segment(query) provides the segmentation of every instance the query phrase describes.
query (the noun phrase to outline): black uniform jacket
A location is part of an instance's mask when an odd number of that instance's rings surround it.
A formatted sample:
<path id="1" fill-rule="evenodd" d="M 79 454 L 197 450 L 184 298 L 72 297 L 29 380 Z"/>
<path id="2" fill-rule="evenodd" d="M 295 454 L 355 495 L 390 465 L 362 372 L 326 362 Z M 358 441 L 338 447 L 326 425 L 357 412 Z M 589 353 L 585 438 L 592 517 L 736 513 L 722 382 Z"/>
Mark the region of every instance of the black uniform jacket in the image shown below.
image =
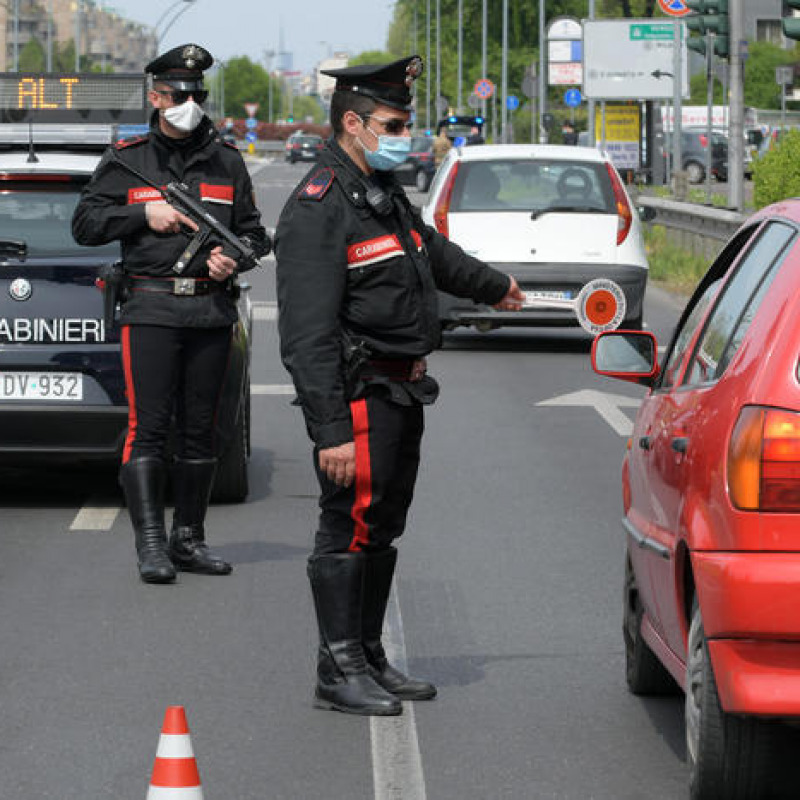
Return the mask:
<path id="1" fill-rule="evenodd" d="M 377 172 L 367 178 L 335 141 L 330 140 L 317 163 L 291 195 L 282 212 L 276 232 L 277 283 L 282 360 L 292 375 L 311 438 L 322 449 L 353 440 L 343 342 L 363 343 L 372 358 L 383 360 L 419 358 L 428 354 L 441 343 L 437 289 L 492 305 L 500 301 L 509 290 L 510 278 L 469 255 L 424 223 L 391 173 Z M 367 203 L 367 188 L 377 185 L 388 195 L 389 206 L 381 212 Z"/>
<path id="2" fill-rule="evenodd" d="M 115 163 L 115 157 L 124 161 L 159 186 L 177 180 L 187 185 L 191 194 L 202 201 L 206 209 L 233 232 L 249 242 L 258 255 L 264 253 L 267 240 L 254 199 L 250 176 L 238 150 L 222 142 L 207 116 L 187 139 L 173 139 L 160 133 L 157 112 L 152 117 L 150 134 L 116 143 L 105 153 L 90 182 L 84 189 L 72 221 L 73 237 L 81 245 L 100 245 L 120 239 L 124 270 L 130 275 L 154 277 L 176 277 L 173 266 L 192 237 L 186 233 L 159 234 L 150 229 L 145 219 L 145 203 L 161 200 L 159 193 Z M 122 310 L 121 324 L 153 324 L 174 327 L 217 327 L 234 323 L 237 317 L 235 301 L 230 293 L 220 292 L 196 296 L 177 296 L 143 290 L 130 292 Z M 207 258 L 214 243 L 201 249 L 183 273 L 182 277 L 208 277 Z"/>

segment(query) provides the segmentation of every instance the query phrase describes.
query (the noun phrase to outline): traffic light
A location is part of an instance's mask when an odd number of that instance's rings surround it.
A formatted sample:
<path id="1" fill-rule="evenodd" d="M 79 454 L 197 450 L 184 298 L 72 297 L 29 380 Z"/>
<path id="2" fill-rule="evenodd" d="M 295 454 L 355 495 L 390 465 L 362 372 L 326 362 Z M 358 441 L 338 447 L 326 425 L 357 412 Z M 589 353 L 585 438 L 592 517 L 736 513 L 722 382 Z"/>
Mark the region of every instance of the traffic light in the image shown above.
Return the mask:
<path id="1" fill-rule="evenodd" d="M 700 37 L 691 37 L 686 44 L 688 48 L 703 55 L 706 55 L 706 45 L 705 34 L 712 31 L 715 35 L 714 42 L 714 53 L 723 58 L 728 58 L 730 53 L 730 44 L 728 6 L 730 0 L 685 0 L 686 6 L 691 9 L 694 13 L 686 17 L 686 24 L 690 31 L 700 34 Z M 800 0 L 789 0 L 797 3 L 800 8 Z"/>
<path id="2" fill-rule="evenodd" d="M 783 32 L 786 37 L 795 40 L 800 40 L 800 17 L 795 15 L 783 18 L 782 23 Z M 789 8 L 800 10 L 800 0 L 785 0 Z"/>

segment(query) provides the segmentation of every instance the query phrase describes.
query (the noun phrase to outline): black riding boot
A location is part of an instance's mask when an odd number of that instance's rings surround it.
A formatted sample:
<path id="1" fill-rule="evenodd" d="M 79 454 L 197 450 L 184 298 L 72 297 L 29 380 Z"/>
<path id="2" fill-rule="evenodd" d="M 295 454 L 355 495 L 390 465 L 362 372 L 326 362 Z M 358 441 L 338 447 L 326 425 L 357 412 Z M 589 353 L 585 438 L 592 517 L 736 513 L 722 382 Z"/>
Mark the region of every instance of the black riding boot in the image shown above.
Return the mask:
<path id="1" fill-rule="evenodd" d="M 155 457 L 141 457 L 123 464 L 119 473 L 135 535 L 140 577 L 146 583 L 168 583 L 175 580 L 176 572 L 167 552 L 167 542 L 164 519 L 164 493 L 165 471 L 162 460 Z"/>
<path id="2" fill-rule="evenodd" d="M 210 550 L 205 542 L 204 523 L 216 467 L 216 459 L 174 459 L 173 486 L 175 508 L 172 531 L 169 542 L 169 554 L 178 571 L 215 575 L 229 575 L 233 567 Z"/>
<path id="3" fill-rule="evenodd" d="M 315 707 L 363 715 L 396 715 L 401 713 L 402 705 L 395 697 L 382 689 L 369 674 L 361 642 L 361 621 L 364 568 L 365 556 L 360 553 L 346 553 L 310 557 L 308 564 L 308 571 L 320 632 L 317 673 L 318 677 L 314 703 Z"/>
<path id="4" fill-rule="evenodd" d="M 390 693 L 403 700 L 428 700 L 434 698 L 437 692 L 436 687 L 431 683 L 407 676 L 391 665 L 388 661 L 381 641 L 382 629 L 397 557 L 397 550 L 393 547 L 379 553 L 366 555 L 362 625 L 363 646 L 371 674 L 377 683 Z"/>

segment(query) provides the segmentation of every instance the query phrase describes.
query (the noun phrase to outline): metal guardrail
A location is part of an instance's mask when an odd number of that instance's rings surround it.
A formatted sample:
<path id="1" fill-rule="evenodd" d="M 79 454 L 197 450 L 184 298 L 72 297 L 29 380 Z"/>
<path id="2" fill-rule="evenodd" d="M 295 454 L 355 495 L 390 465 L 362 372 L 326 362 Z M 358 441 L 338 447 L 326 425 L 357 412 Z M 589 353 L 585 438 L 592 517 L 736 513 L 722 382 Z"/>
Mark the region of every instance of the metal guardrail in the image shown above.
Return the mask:
<path id="1" fill-rule="evenodd" d="M 748 217 L 735 211 L 654 197 L 640 195 L 636 201 L 636 205 L 654 209 L 657 215 L 653 223 L 669 228 L 677 229 L 688 233 L 721 241 L 728 241 Z"/>
<path id="2" fill-rule="evenodd" d="M 663 226 L 666 230 L 669 241 L 682 249 L 710 260 L 716 257 L 724 243 L 728 241 L 744 222 L 748 216 L 730 210 L 665 199 L 643 195 L 639 195 L 635 202 L 638 207 L 647 207 L 656 211 L 656 217 L 650 224 Z"/>

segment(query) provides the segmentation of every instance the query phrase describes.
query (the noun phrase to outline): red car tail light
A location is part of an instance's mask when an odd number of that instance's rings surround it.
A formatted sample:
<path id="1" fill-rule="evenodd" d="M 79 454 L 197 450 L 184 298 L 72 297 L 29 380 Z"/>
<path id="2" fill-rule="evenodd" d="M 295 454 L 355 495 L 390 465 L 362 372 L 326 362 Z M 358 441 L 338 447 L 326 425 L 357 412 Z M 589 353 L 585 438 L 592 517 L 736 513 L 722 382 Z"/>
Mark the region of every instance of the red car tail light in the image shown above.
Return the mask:
<path id="1" fill-rule="evenodd" d="M 612 186 L 617 209 L 618 219 L 617 245 L 621 245 L 627 237 L 631 229 L 633 217 L 633 213 L 618 174 L 611 164 L 607 162 L 606 166 Z"/>
<path id="2" fill-rule="evenodd" d="M 708 144 L 708 139 L 706 135 L 702 134 L 700 134 L 699 139 L 701 146 L 701 147 L 706 148 Z"/>
<path id="3" fill-rule="evenodd" d="M 434 212 L 434 221 L 436 229 L 445 237 L 449 237 L 448 215 L 456 178 L 461 163 L 455 162 L 448 176 L 440 194 Z"/>
<path id="4" fill-rule="evenodd" d="M 736 507 L 742 510 L 800 512 L 800 413 L 779 409 L 750 406 L 741 411 L 730 441 L 728 457 L 728 481 L 731 500 Z"/>

